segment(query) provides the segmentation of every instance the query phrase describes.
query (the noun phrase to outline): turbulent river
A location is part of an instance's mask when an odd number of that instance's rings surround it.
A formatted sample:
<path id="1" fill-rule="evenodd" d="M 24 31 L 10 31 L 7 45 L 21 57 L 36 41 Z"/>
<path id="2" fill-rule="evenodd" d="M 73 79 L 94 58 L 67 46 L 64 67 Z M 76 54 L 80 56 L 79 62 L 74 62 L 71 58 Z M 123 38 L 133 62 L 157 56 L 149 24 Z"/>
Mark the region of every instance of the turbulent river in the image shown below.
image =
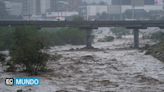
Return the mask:
<path id="1" fill-rule="evenodd" d="M 125 48 L 132 44 L 130 40 L 124 39 L 122 40 L 116 40 L 112 42 L 95 43 L 94 46 L 100 49 L 96 50 L 69 50 L 72 48 L 79 48 L 83 46 L 73 46 L 69 45 L 65 46 L 52 47 L 48 52 L 52 55 L 56 53 L 60 54 L 64 57 L 57 61 L 48 61 L 48 68 L 54 70 L 39 76 L 31 76 L 33 77 L 37 77 L 41 78 L 41 85 L 34 87 L 9 87 L 4 85 L 4 79 L 10 77 L 26 77 L 26 74 L 14 73 L 5 73 L 1 68 L 0 73 L 0 92 L 16 92 L 21 89 L 23 89 L 19 92 L 164 92 L 164 63 L 149 55 L 144 55 L 144 51 L 137 50 Z"/>

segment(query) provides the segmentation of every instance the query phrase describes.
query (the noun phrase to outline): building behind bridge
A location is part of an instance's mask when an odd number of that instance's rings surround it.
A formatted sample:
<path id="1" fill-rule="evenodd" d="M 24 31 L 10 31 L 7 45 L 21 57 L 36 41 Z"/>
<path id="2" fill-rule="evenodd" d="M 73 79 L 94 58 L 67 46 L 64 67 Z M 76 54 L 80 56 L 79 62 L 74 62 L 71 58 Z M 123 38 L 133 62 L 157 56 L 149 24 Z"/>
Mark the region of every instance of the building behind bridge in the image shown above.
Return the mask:
<path id="1" fill-rule="evenodd" d="M 97 4 L 87 4 L 80 7 L 80 15 L 84 17 L 87 20 L 93 20 L 100 19 L 104 20 L 108 19 L 112 20 L 121 19 L 146 19 L 150 17 L 146 16 L 153 13 L 157 13 L 152 15 L 158 16 L 162 16 L 163 15 L 162 10 L 163 12 L 163 3 L 156 2 L 156 0 L 111 0 L 111 2 L 109 3 L 101 4 L 103 3 Z M 134 11 L 134 16 L 133 16 L 132 12 L 133 13 Z M 107 18 L 102 18 L 104 17 L 106 17 Z M 101 18 L 99 18 L 100 16 Z M 134 1 L 136 2 L 133 2 Z"/>
<path id="2" fill-rule="evenodd" d="M 38 17 L 38 18 L 42 16 L 42 17 L 46 15 L 48 14 L 46 13 L 63 12 L 67 12 L 71 13 L 76 11 L 77 12 L 78 12 L 78 8 L 80 5 L 82 0 L 5 0 L 2 2 L 5 2 L 7 7 L 8 12 L 13 15 L 20 15 L 24 17 L 25 19 L 29 19 L 34 16 L 34 17 Z"/>
<path id="3" fill-rule="evenodd" d="M 86 1 L 88 1 L 85 3 L 83 2 L 84 0 L 4 0 L 6 3 L 7 8 L 11 15 L 23 16 L 24 19 L 34 19 L 38 20 L 39 19 L 43 19 L 47 18 L 51 20 L 54 19 L 54 20 L 57 19 L 61 18 L 75 15 L 79 15 L 83 17 L 87 20 L 94 20 L 98 19 L 101 20 L 105 20 L 127 19 L 146 19 L 150 17 L 148 17 L 145 18 L 143 17 L 149 13 L 149 15 L 161 17 L 164 13 L 163 12 L 163 6 L 164 6 L 161 0 L 105 0 L 108 1 L 112 1 L 107 3 L 104 1 L 105 2 L 93 3 L 88 3 L 89 0 L 85 0 Z M 135 10 L 134 16 L 132 16 L 133 10 Z M 134 5 L 132 1 L 136 1 Z M 91 0 L 94 1 L 96 0 Z"/>

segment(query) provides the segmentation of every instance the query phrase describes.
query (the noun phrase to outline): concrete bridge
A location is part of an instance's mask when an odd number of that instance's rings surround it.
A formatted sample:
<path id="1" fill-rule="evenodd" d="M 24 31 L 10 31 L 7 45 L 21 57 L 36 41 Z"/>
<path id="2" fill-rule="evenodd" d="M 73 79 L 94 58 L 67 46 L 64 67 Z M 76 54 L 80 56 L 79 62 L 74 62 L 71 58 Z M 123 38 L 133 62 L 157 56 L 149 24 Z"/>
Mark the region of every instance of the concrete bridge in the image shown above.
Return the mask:
<path id="1" fill-rule="evenodd" d="M 158 27 L 162 29 L 163 27 L 164 29 L 164 21 L 156 20 L 152 20 L 136 21 L 31 21 L 15 20 L 11 21 L 13 20 L 0 20 L 0 26 L 15 26 L 13 27 L 19 26 L 23 26 L 27 25 L 36 26 L 40 28 L 41 27 L 74 27 L 84 29 L 87 31 L 87 38 L 86 36 L 87 40 L 86 47 L 88 48 L 92 48 L 92 42 L 91 37 L 92 29 L 97 29 L 99 27 L 124 27 L 129 29 L 133 29 L 134 37 L 134 48 L 139 48 L 139 29 L 146 29 L 148 27 Z"/>

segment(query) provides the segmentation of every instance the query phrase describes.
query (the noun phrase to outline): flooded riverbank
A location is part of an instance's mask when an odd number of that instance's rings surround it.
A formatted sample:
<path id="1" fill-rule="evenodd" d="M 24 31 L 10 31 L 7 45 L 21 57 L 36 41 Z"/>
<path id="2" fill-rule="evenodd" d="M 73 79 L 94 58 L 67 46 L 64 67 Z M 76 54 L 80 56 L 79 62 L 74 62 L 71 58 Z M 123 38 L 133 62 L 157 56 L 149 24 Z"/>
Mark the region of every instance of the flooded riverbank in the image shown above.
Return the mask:
<path id="1" fill-rule="evenodd" d="M 4 73 L 0 68 L 1 73 L 0 78 L 0 92 L 16 92 L 21 89 L 23 89 L 19 92 L 164 92 L 164 64 L 155 58 L 149 55 L 146 55 L 142 52 L 138 50 L 128 49 L 116 49 L 122 47 L 128 47 L 132 45 L 131 40 L 127 41 L 125 38 L 121 41 L 115 40 L 114 42 L 96 43 L 93 45 L 97 48 L 101 49 L 97 51 L 90 51 L 84 50 L 80 51 L 76 50 L 72 51 L 69 49 L 75 48 L 79 48 L 83 46 L 71 46 L 71 45 L 55 47 L 51 48 L 48 53 L 52 55 L 56 53 L 63 55 L 61 59 L 57 61 L 53 61 L 53 60 L 48 62 L 48 67 L 51 71 L 40 76 L 32 76 L 34 77 L 38 77 L 42 79 L 40 86 L 36 87 L 11 87 L 5 86 L 4 81 L 5 77 L 27 77 L 27 75 L 18 73 Z"/>

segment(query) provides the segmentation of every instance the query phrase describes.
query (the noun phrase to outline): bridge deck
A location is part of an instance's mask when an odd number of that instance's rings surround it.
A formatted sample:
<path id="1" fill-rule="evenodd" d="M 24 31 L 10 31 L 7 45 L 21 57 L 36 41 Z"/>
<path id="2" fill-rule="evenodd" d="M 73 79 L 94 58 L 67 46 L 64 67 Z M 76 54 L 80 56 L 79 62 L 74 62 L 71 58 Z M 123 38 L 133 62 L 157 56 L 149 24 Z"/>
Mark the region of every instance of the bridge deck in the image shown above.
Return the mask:
<path id="1" fill-rule="evenodd" d="M 15 20 L 5 20 L 1 21 L 0 19 L 0 26 L 18 26 L 29 25 L 41 27 L 78 27 L 82 28 L 84 27 L 89 28 L 106 27 L 120 27 L 135 28 L 135 27 L 138 28 L 155 27 L 157 27 L 164 28 L 164 21 L 154 20 L 137 21 L 31 21 Z"/>

